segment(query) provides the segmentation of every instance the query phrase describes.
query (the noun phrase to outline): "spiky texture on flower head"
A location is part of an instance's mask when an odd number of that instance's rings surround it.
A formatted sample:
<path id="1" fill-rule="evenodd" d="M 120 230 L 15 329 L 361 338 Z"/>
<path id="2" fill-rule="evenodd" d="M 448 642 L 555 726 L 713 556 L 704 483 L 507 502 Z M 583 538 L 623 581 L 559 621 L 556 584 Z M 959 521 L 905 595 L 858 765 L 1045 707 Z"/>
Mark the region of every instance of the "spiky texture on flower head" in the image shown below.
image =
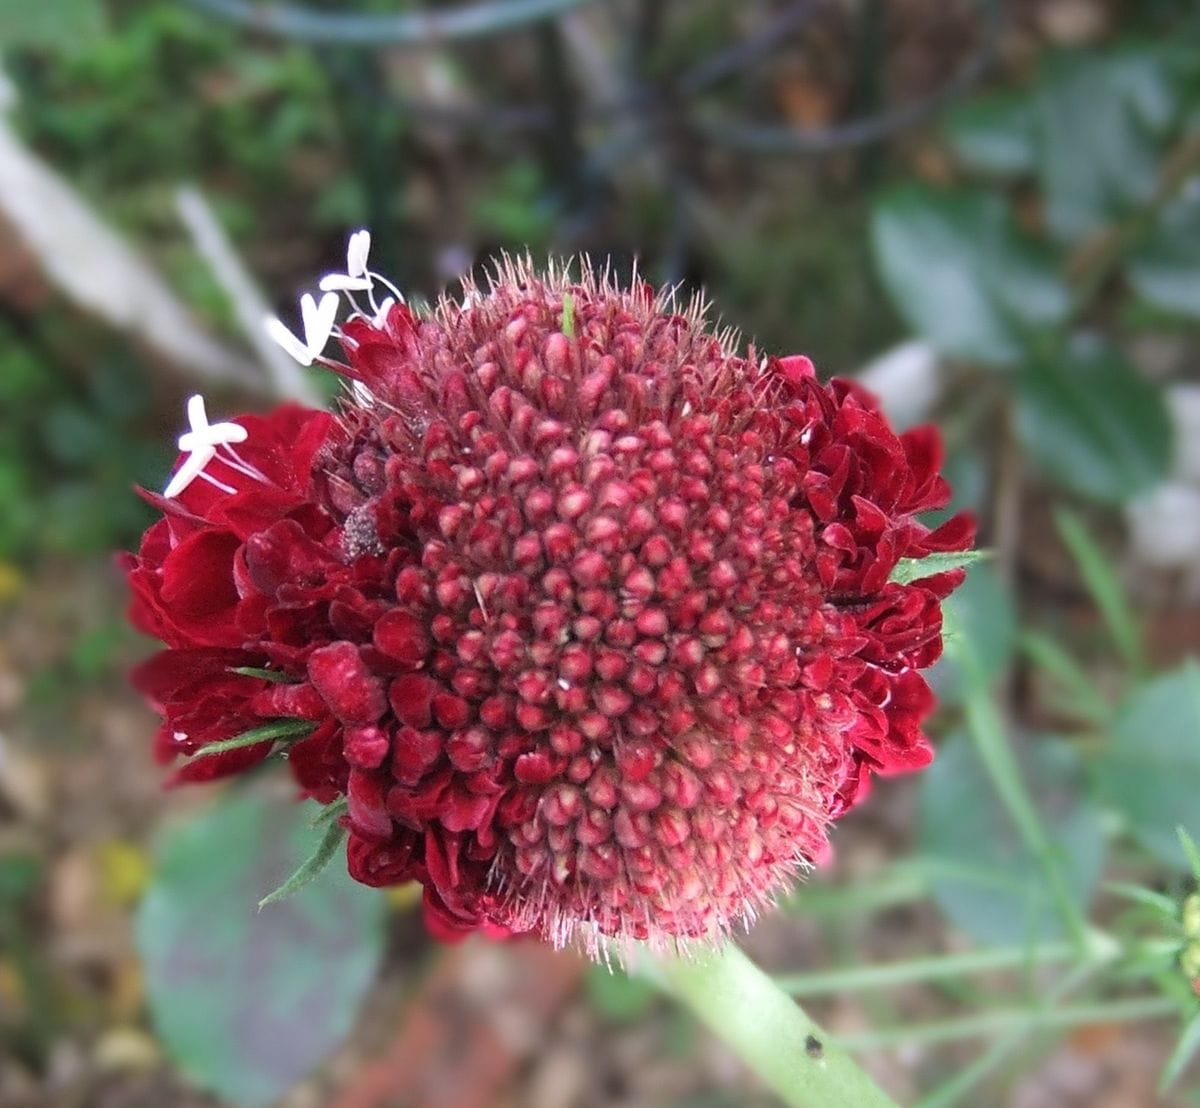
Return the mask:
<path id="1" fill-rule="evenodd" d="M 889 584 L 896 560 L 969 545 L 972 525 L 959 516 L 932 532 L 914 517 L 947 501 L 937 434 L 928 428 L 895 435 L 868 395 L 847 382 L 819 384 L 807 359 L 737 354 L 732 335 L 712 331 L 699 308 L 587 269 L 577 278 L 506 261 L 488 286 L 419 314 L 399 304 L 341 327 L 346 363 L 328 363 L 354 384 L 335 425 L 317 414 L 269 447 L 264 433 L 239 446 L 244 471 L 220 476 L 232 494 L 194 485 L 173 501 L 131 565 L 140 621 L 171 646 L 140 677 L 167 715 L 165 749 L 187 752 L 267 718 L 308 718 L 316 730 L 290 750 L 301 784 L 323 801 L 346 795 L 350 872 L 368 884 L 421 880 L 433 925 L 443 935 L 475 927 L 540 933 L 559 943 L 582 934 L 662 940 L 711 937 L 750 917 L 827 849 L 827 826 L 864 795 L 869 773 L 916 770 L 932 757 L 919 727 L 932 699 L 919 672 L 940 653 L 940 603 L 960 574 Z M 170 563 L 195 560 L 222 609 L 182 618 Z M 200 733 L 176 724 L 219 688 L 221 727 Z M 264 461 L 249 455 L 256 443 L 295 477 L 282 500 Z M 288 684 L 229 672 L 254 665 L 279 671 Z M 233 771 L 270 750 L 263 744 L 234 752 Z M 226 769 L 221 753 L 192 763 Z"/>

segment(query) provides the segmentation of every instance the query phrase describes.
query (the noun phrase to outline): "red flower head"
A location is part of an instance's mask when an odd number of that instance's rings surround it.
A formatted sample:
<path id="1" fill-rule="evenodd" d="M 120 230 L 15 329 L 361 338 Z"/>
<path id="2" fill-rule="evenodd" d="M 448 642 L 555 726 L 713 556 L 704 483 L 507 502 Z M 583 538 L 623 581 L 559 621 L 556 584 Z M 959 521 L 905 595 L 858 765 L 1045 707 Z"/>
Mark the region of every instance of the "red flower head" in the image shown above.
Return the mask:
<path id="1" fill-rule="evenodd" d="M 738 354 L 695 307 L 586 271 L 579 280 L 506 262 L 487 288 L 421 313 L 391 300 L 377 304 L 361 238 L 347 272 L 322 284 L 372 299 L 339 329 L 345 363 L 320 356 L 333 320 L 329 299 L 305 302 L 306 342 L 272 326 L 301 361 L 319 360 L 352 382 L 337 419 L 292 408 L 203 430 L 185 448 L 228 437 L 183 461 L 184 491 L 155 501 L 166 513 L 128 564 L 136 623 L 169 645 L 138 677 L 166 718 L 159 753 L 196 754 L 181 775 L 195 779 L 238 770 L 268 754 L 272 740 L 204 756 L 204 746 L 275 720 L 307 720 L 312 732 L 291 744 L 289 761 L 305 790 L 325 802 L 345 796 L 349 871 L 367 885 L 422 881 L 428 916 L 437 935 L 531 930 L 563 943 L 574 934 L 666 940 L 715 936 L 753 914 L 828 849 L 828 825 L 864 796 L 870 774 L 917 770 L 933 757 L 920 728 L 933 700 L 920 671 L 940 654 L 941 604 L 961 570 L 902 584 L 888 581 L 898 561 L 969 546 L 973 527 L 962 515 L 932 531 L 915 517 L 948 501 L 936 431 L 893 432 L 869 395 L 849 382 L 819 383 L 807 358 Z"/>

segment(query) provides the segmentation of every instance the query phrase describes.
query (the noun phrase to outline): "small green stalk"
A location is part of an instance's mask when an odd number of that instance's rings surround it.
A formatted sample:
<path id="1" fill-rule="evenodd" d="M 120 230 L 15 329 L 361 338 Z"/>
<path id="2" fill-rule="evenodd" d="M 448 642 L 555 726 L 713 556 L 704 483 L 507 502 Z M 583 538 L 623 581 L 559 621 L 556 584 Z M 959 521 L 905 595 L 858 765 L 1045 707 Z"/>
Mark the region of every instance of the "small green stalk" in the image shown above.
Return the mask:
<path id="1" fill-rule="evenodd" d="M 1078 955 L 1074 944 L 1059 942 L 1042 946 L 993 948 L 963 953 L 918 958 L 884 965 L 871 965 L 792 975 L 778 975 L 773 979 L 779 988 L 794 997 L 818 996 L 892 987 L 999 970 L 1016 969 L 1068 961 Z"/>
<path id="2" fill-rule="evenodd" d="M 895 1102 L 881 1091 L 845 1050 L 835 1045 L 804 1011 L 732 943 L 717 951 L 700 954 L 691 959 L 661 957 L 645 967 L 647 976 L 687 1007 L 742 1058 L 752 1071 L 791 1108 L 895 1108 Z"/>
<path id="3" fill-rule="evenodd" d="M 1087 942 L 1087 922 L 1064 881 L 1053 844 L 1022 779 L 1019 768 L 1005 734 L 1005 729 L 974 646 L 965 634 L 947 634 L 947 647 L 961 667 L 966 686 L 965 713 L 968 730 L 995 789 L 1024 842 L 1044 870 L 1049 888 L 1071 937 L 1079 949 L 1085 949 Z"/>
<path id="4" fill-rule="evenodd" d="M 1179 1003 L 1175 999 L 1156 996 L 1053 1008 L 1035 1007 L 991 1010 L 940 1021 L 878 1029 L 836 1038 L 838 1045 L 846 1049 L 865 1050 L 916 1044 L 928 1045 L 972 1038 L 985 1038 L 1017 1031 L 1064 1029 L 1096 1023 L 1118 1023 L 1165 1017 L 1179 1013 Z"/>

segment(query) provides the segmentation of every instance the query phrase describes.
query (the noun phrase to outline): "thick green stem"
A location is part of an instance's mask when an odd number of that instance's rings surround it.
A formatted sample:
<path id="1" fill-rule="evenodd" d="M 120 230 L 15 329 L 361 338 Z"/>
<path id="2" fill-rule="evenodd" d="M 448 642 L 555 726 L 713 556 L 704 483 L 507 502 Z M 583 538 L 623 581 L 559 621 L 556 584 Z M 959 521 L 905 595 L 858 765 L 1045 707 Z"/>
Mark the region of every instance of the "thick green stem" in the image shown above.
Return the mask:
<path id="1" fill-rule="evenodd" d="M 688 1008 L 737 1053 L 763 1082 L 793 1108 L 896 1108 L 894 1103 L 843 1050 L 831 1043 L 824 1032 L 771 979 L 732 944 L 719 951 L 698 955 L 693 959 L 661 958 L 646 967 L 646 974 Z"/>

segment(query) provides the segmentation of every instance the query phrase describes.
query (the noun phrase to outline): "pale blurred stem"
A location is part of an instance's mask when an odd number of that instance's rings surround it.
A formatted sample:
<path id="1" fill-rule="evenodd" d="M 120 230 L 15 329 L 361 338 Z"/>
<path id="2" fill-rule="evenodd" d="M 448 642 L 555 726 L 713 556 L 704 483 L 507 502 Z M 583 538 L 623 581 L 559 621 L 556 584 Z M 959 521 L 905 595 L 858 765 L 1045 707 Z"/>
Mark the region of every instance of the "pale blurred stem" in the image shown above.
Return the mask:
<path id="1" fill-rule="evenodd" d="M 1073 943 L 1057 942 L 1041 946 L 992 948 L 958 954 L 939 955 L 878 965 L 857 966 L 827 971 L 775 976 L 776 985 L 793 997 L 828 995 L 933 981 L 985 972 L 1033 967 L 1072 960 L 1078 953 Z"/>
<path id="2" fill-rule="evenodd" d="M 1019 767 L 1008 742 L 1003 721 L 974 647 L 968 636 L 962 633 L 951 633 L 946 636 L 947 648 L 961 668 L 966 683 L 965 713 L 968 730 L 995 789 L 1024 842 L 1044 870 L 1049 888 L 1072 940 L 1082 950 L 1087 944 L 1087 922 L 1074 900 L 1064 880 L 1055 849 L 1022 778 Z"/>
<path id="3" fill-rule="evenodd" d="M 999 432 L 997 471 L 993 508 L 995 538 L 993 564 L 1004 585 L 1011 589 L 1015 583 L 1017 557 L 1020 544 L 1022 485 L 1022 470 L 1020 449 L 1015 426 L 1015 414 L 1012 403 L 1005 401 L 998 412 Z"/>
<path id="4" fill-rule="evenodd" d="M 972 1038 L 983 1038 L 1019 1031 L 1066 1029 L 1093 1024 L 1109 1024 L 1161 1018 L 1179 1014 L 1179 1002 L 1173 998 L 1154 996 L 1057 1007 L 1034 1006 L 1008 1009 L 994 1009 L 941 1021 L 887 1028 L 838 1037 L 839 1045 L 857 1050 L 879 1049 L 901 1045 L 930 1045 Z"/>
<path id="5" fill-rule="evenodd" d="M 982 1054 L 922 1098 L 914 1108 L 951 1108 L 1023 1046 L 1036 1029 L 1026 1024 L 1010 1030 L 994 1041 Z M 1099 963 L 1083 963 L 1053 983 L 1043 995 L 1046 1005 L 1057 1004 L 1075 992 L 1091 979 L 1099 967 Z M 1039 1042 L 1039 1046 L 1048 1046 L 1053 1040 L 1043 1034 Z"/>
<path id="6" fill-rule="evenodd" d="M 662 957 L 645 966 L 645 974 L 695 1014 L 740 1057 L 762 1082 L 792 1108 L 895 1108 L 895 1102 L 881 1091 L 845 1050 L 833 1044 L 804 1011 L 734 945 L 685 959 Z"/>

